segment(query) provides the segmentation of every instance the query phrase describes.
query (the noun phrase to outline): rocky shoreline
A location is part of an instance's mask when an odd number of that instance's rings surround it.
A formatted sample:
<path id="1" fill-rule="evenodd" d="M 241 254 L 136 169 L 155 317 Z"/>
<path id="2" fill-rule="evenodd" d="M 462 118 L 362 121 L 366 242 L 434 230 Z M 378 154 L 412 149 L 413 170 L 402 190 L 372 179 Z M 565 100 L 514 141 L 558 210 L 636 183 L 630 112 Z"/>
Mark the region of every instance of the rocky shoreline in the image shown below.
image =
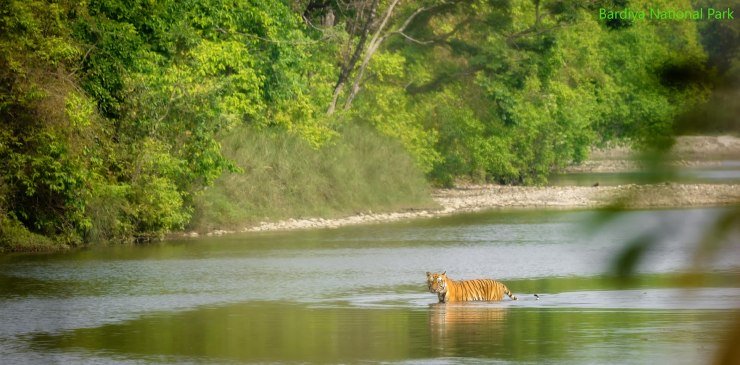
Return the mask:
<path id="1" fill-rule="evenodd" d="M 450 189 L 438 189 L 433 192 L 433 199 L 439 205 L 438 209 L 382 213 L 367 212 L 341 218 L 299 218 L 267 222 L 247 226 L 237 230 L 217 230 L 205 234 L 210 236 L 241 232 L 252 232 L 331 228 L 336 228 L 349 225 L 389 222 L 411 219 L 437 217 L 459 213 L 498 209 L 589 209 L 605 207 L 616 204 L 623 208 L 636 209 L 661 208 L 678 208 L 740 205 L 740 184 L 694 184 L 662 183 L 641 185 L 633 184 L 610 186 L 553 186 L 537 187 L 490 185 L 463 185 Z M 724 160 L 740 160 L 740 138 L 732 136 L 687 136 L 678 138 L 670 154 L 670 165 L 684 167 L 713 166 Z M 590 160 L 580 165 L 571 167 L 567 172 L 621 172 L 640 171 L 642 167 L 636 152 L 624 147 L 613 146 L 609 148 L 592 151 Z M 196 231 L 182 234 L 191 237 L 200 236 Z"/>
<path id="2" fill-rule="evenodd" d="M 679 184 L 666 183 L 650 185 L 630 185 L 586 187 L 578 186 L 552 187 L 534 187 L 487 185 L 472 185 L 449 189 L 438 189 L 432 195 L 441 208 L 434 210 L 415 210 L 402 212 L 384 213 L 369 212 L 336 219 L 312 218 L 290 219 L 272 222 L 264 222 L 238 230 L 218 230 L 205 234 L 209 236 L 243 232 L 280 231 L 325 228 L 336 228 L 349 225 L 390 222 L 412 219 L 437 217 L 460 213 L 499 209 L 584 209 L 605 207 L 618 203 L 623 207 L 633 209 L 697 207 L 708 206 L 723 206 L 740 204 L 740 184 Z M 198 233 L 190 232 L 185 236 L 198 237 Z"/>

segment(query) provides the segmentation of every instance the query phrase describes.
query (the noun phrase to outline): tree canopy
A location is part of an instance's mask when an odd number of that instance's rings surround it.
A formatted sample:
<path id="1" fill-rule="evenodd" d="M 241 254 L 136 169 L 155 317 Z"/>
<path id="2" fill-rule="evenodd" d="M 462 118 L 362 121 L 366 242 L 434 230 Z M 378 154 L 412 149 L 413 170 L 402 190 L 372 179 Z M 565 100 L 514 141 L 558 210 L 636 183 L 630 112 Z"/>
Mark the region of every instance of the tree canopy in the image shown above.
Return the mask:
<path id="1" fill-rule="evenodd" d="M 459 177 L 513 184 L 542 184 L 551 172 L 584 160 L 591 146 L 615 140 L 647 145 L 671 134 L 675 117 L 705 100 L 708 89 L 699 76 L 706 71 L 707 58 L 694 21 L 599 20 L 599 9 L 645 8 L 649 5 L 691 9 L 689 1 L 456 0 L 298 0 L 290 1 L 158 0 L 92 0 L 86 1 L 0 0 L 0 231 L 19 226 L 70 244 L 93 240 L 149 239 L 186 226 L 193 214 L 193 199 L 227 171 L 250 174 L 224 155 L 220 141 L 235 127 L 297 135 L 316 150 L 334 144 L 346 124 L 365 124 L 401 143 L 420 169 L 436 184 L 450 185 Z"/>

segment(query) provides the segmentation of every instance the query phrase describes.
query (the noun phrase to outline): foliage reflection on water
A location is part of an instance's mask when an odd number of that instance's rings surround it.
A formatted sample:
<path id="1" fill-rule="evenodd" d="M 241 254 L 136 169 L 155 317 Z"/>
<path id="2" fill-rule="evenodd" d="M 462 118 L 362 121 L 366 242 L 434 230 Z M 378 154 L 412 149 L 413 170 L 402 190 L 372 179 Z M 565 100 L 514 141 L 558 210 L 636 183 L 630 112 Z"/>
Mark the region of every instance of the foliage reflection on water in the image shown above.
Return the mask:
<path id="1" fill-rule="evenodd" d="M 558 363 L 639 363 L 658 362 L 689 363 L 701 360 L 712 350 L 721 333 L 714 330 L 724 321 L 720 313 L 695 311 L 632 311 L 519 308 L 488 304 L 430 305 L 426 308 L 397 307 L 372 309 L 342 306 L 318 306 L 273 302 L 248 303 L 202 308 L 186 312 L 152 314 L 133 320 L 91 328 L 84 328 L 57 335 L 39 334 L 32 338 L 32 348 L 39 351 L 64 350 L 69 352 L 80 351 L 150 361 L 222 361 L 253 362 L 314 361 L 318 362 L 401 361 L 441 358 L 455 359 L 472 358 L 518 362 L 543 361 Z"/>

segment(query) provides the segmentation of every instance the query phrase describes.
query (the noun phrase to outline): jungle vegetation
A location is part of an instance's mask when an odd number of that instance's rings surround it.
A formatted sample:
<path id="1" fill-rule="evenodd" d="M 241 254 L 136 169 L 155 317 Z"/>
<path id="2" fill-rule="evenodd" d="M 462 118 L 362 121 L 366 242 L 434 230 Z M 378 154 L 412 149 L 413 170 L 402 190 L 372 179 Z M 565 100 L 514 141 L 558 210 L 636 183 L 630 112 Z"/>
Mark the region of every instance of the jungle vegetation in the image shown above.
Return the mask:
<path id="1" fill-rule="evenodd" d="M 645 146 L 668 146 L 678 118 L 708 100 L 717 63 L 726 71 L 738 68 L 722 58 L 711 58 L 717 37 L 702 37 L 696 21 L 599 20 L 599 9 L 646 8 L 648 1 L 482 0 L 236 0 L 0 0 L 0 251 L 37 250 L 90 243 L 148 241 L 178 229 L 208 227 L 291 215 L 342 214 L 370 207 L 375 210 L 430 206 L 429 185 L 450 186 L 459 178 L 508 184 L 542 184 L 550 173 L 586 159 L 589 147 L 615 141 Z M 690 1 L 649 1 L 651 6 L 691 9 Z M 704 26 L 706 32 L 733 33 L 718 26 Z"/>

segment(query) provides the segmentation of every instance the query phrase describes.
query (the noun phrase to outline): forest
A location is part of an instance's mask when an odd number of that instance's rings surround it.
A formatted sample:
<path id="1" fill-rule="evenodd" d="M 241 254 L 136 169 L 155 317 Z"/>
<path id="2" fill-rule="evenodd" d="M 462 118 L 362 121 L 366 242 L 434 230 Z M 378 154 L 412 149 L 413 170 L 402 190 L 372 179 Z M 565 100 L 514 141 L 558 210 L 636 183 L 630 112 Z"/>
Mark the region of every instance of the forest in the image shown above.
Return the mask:
<path id="1" fill-rule="evenodd" d="M 169 232 L 186 229 L 207 229 L 261 220 L 296 216 L 337 215 L 367 210 L 395 210 L 431 206 L 430 186 L 452 186 L 457 180 L 524 185 L 545 184 L 549 174 L 587 159 L 590 147 L 616 143 L 651 148 L 666 148 L 677 133 L 697 132 L 695 124 L 682 122 L 726 96 L 712 92 L 737 84 L 739 69 L 734 57 L 738 33 L 732 22 L 599 19 L 600 10 L 644 9 L 651 5 L 682 10 L 711 4 L 715 1 L 565 0 L 248 0 L 90 0 L 84 1 L 0 0 L 0 251 L 47 250 L 106 242 L 142 242 L 160 239 Z"/>

